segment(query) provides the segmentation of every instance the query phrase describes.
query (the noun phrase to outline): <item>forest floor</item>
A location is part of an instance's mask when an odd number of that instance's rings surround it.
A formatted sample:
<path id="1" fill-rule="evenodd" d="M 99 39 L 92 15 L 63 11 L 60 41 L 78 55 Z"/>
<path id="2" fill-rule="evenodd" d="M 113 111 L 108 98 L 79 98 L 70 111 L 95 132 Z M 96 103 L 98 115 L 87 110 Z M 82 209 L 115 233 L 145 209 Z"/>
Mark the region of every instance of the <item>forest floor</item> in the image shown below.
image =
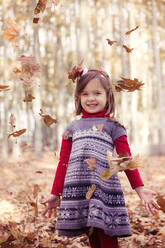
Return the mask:
<path id="1" fill-rule="evenodd" d="M 44 218 L 41 213 L 42 213 L 45 207 L 39 203 L 43 200 L 47 198 L 49 195 L 54 177 L 55 170 L 57 165 L 57 156 L 52 152 L 44 152 L 42 158 L 37 158 L 33 153 L 26 152 L 21 155 L 21 157 L 15 158 L 10 157 L 8 162 L 0 162 L 0 247 L 5 248 L 41 248 L 45 247 L 60 248 L 88 248 L 89 246 L 87 237 L 83 235 L 76 238 L 69 238 L 59 237 L 55 227 L 56 220 L 54 217 L 48 218 Z M 124 173 L 119 173 L 125 197 L 126 203 L 130 218 L 132 230 L 132 237 L 119 239 L 120 244 L 120 248 L 140 248 L 144 247 L 161 248 L 165 247 L 165 214 L 160 210 L 153 216 L 148 216 L 143 208 L 139 199 L 135 192 L 131 188 L 127 179 Z M 141 174 L 146 187 L 157 192 L 161 192 L 165 191 L 164 187 L 165 179 L 164 167 L 165 163 L 165 156 L 155 157 L 146 157 L 142 157 L 144 167 L 140 169 Z"/>

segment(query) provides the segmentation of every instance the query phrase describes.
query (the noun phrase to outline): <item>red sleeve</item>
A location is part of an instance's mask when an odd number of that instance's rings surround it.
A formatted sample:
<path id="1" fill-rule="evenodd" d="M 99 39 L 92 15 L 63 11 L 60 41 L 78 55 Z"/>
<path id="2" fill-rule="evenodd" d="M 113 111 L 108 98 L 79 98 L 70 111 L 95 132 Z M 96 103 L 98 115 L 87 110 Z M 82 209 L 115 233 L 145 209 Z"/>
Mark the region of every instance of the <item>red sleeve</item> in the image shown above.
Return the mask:
<path id="1" fill-rule="evenodd" d="M 67 166 L 69 159 L 72 145 L 72 141 L 70 140 L 62 139 L 62 141 L 60 153 L 60 157 L 59 162 L 57 167 L 55 176 L 51 192 L 51 194 L 60 195 L 62 194 L 63 190 L 64 183 L 67 167 Z"/>
<path id="2" fill-rule="evenodd" d="M 144 186 L 144 185 L 139 172 L 138 169 L 131 170 L 127 169 L 126 171 L 125 169 L 125 172 L 130 183 L 132 188 L 134 189 L 135 188 L 140 186 Z M 116 152 L 119 154 L 128 152 L 126 153 L 130 154 L 128 155 L 132 157 L 132 156 L 129 145 L 127 139 L 127 137 L 126 136 L 122 136 L 118 138 L 117 138 L 114 142 L 116 150 Z"/>

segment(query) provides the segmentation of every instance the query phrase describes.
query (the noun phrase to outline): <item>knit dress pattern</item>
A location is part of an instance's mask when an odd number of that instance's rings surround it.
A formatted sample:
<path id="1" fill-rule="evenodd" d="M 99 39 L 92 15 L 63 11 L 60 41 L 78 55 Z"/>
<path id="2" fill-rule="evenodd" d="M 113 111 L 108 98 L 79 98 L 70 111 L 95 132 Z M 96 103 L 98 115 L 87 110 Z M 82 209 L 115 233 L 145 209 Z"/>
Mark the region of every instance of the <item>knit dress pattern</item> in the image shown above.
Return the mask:
<path id="1" fill-rule="evenodd" d="M 117 173 L 107 180 L 103 180 L 100 175 L 107 169 L 109 168 L 107 156 L 107 151 L 114 152 L 114 140 L 126 134 L 125 128 L 120 125 L 108 120 L 105 116 L 104 118 L 86 118 L 74 121 L 69 124 L 65 130 L 64 135 L 69 132 L 72 136 L 72 147 L 67 169 L 61 203 L 58 217 L 56 227 L 59 231 L 59 235 L 73 236 L 81 234 L 83 229 L 87 227 L 95 227 L 103 229 L 106 235 L 122 237 L 130 236 L 131 234 L 129 219 L 125 204 L 124 196 L 122 191 L 120 182 Z M 91 170 L 85 160 L 91 158 L 95 158 L 97 162 L 95 170 Z M 89 200 L 86 199 L 86 193 L 93 184 L 96 184 L 96 189 Z M 101 123 L 103 127 L 101 132 L 98 127 Z"/>

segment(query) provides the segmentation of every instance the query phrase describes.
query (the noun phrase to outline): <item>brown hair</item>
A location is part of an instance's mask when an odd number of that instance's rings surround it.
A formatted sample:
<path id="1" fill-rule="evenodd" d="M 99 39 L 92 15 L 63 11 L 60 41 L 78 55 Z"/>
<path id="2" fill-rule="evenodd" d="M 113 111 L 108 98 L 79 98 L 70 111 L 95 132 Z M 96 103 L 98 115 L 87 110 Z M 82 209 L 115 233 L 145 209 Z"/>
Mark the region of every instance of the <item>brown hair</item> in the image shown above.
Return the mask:
<path id="1" fill-rule="evenodd" d="M 80 98 L 81 93 L 84 89 L 90 80 L 94 79 L 95 78 L 99 79 L 99 80 L 101 84 L 105 90 L 107 95 L 107 103 L 105 107 L 106 110 L 107 108 L 107 114 L 111 114 L 110 115 L 113 119 L 115 112 L 115 101 L 113 92 L 112 87 L 109 76 L 106 72 L 94 69 L 91 69 L 86 73 L 80 77 L 76 84 L 75 95 L 75 109 L 76 115 L 79 115 L 81 113 L 82 109 Z"/>

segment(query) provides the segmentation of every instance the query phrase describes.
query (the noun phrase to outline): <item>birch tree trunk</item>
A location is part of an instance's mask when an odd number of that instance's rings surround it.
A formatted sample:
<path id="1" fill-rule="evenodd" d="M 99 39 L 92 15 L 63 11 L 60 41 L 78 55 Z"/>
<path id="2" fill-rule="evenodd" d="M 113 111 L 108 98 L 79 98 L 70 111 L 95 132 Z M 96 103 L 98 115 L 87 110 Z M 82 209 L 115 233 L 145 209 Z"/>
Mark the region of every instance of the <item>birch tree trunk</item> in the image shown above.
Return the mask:
<path id="1" fill-rule="evenodd" d="M 2 159 L 5 161 L 9 160 L 8 159 L 8 122 L 8 92 L 4 92 L 3 95 L 3 101 L 1 104 L 2 108 L 1 117 L 2 118 L 1 121 L 2 143 L 1 141 L 2 147 Z M 5 40 L 3 43 L 3 80 L 2 84 L 4 85 L 8 85 L 8 69 L 7 71 L 8 65 L 7 49 L 7 45 Z M 7 4 L 5 0 L 3 0 L 2 3 L 2 19 L 4 20 L 7 8 Z"/>
<path id="2" fill-rule="evenodd" d="M 162 78 L 160 60 L 159 42 L 159 36 L 157 26 L 157 14 L 156 1 L 154 0 L 152 0 L 152 6 L 153 24 L 153 37 L 154 41 L 155 59 L 155 64 L 156 68 L 155 69 L 157 78 L 158 90 L 159 105 L 160 121 L 160 128 L 159 126 L 160 134 L 160 142 L 161 144 L 165 144 L 165 119 L 164 102 L 163 97 Z"/>
<path id="3" fill-rule="evenodd" d="M 36 86 L 34 86 L 33 92 L 36 99 L 33 102 L 33 110 L 35 118 L 35 134 L 34 132 L 35 138 L 34 144 L 35 148 L 35 151 L 37 156 L 41 156 L 42 148 L 42 124 L 41 119 L 39 115 L 40 109 L 42 108 L 41 103 L 41 90 L 42 86 L 40 82 L 39 84 L 39 80 L 35 79 L 38 81 Z M 41 63 L 40 62 L 40 47 L 39 36 L 38 27 L 36 24 L 33 29 L 33 42 L 34 40 L 33 49 L 33 53 L 36 58 L 37 62 Z M 42 78 L 42 75 L 41 76 Z M 40 81 L 41 83 L 41 80 Z"/>

